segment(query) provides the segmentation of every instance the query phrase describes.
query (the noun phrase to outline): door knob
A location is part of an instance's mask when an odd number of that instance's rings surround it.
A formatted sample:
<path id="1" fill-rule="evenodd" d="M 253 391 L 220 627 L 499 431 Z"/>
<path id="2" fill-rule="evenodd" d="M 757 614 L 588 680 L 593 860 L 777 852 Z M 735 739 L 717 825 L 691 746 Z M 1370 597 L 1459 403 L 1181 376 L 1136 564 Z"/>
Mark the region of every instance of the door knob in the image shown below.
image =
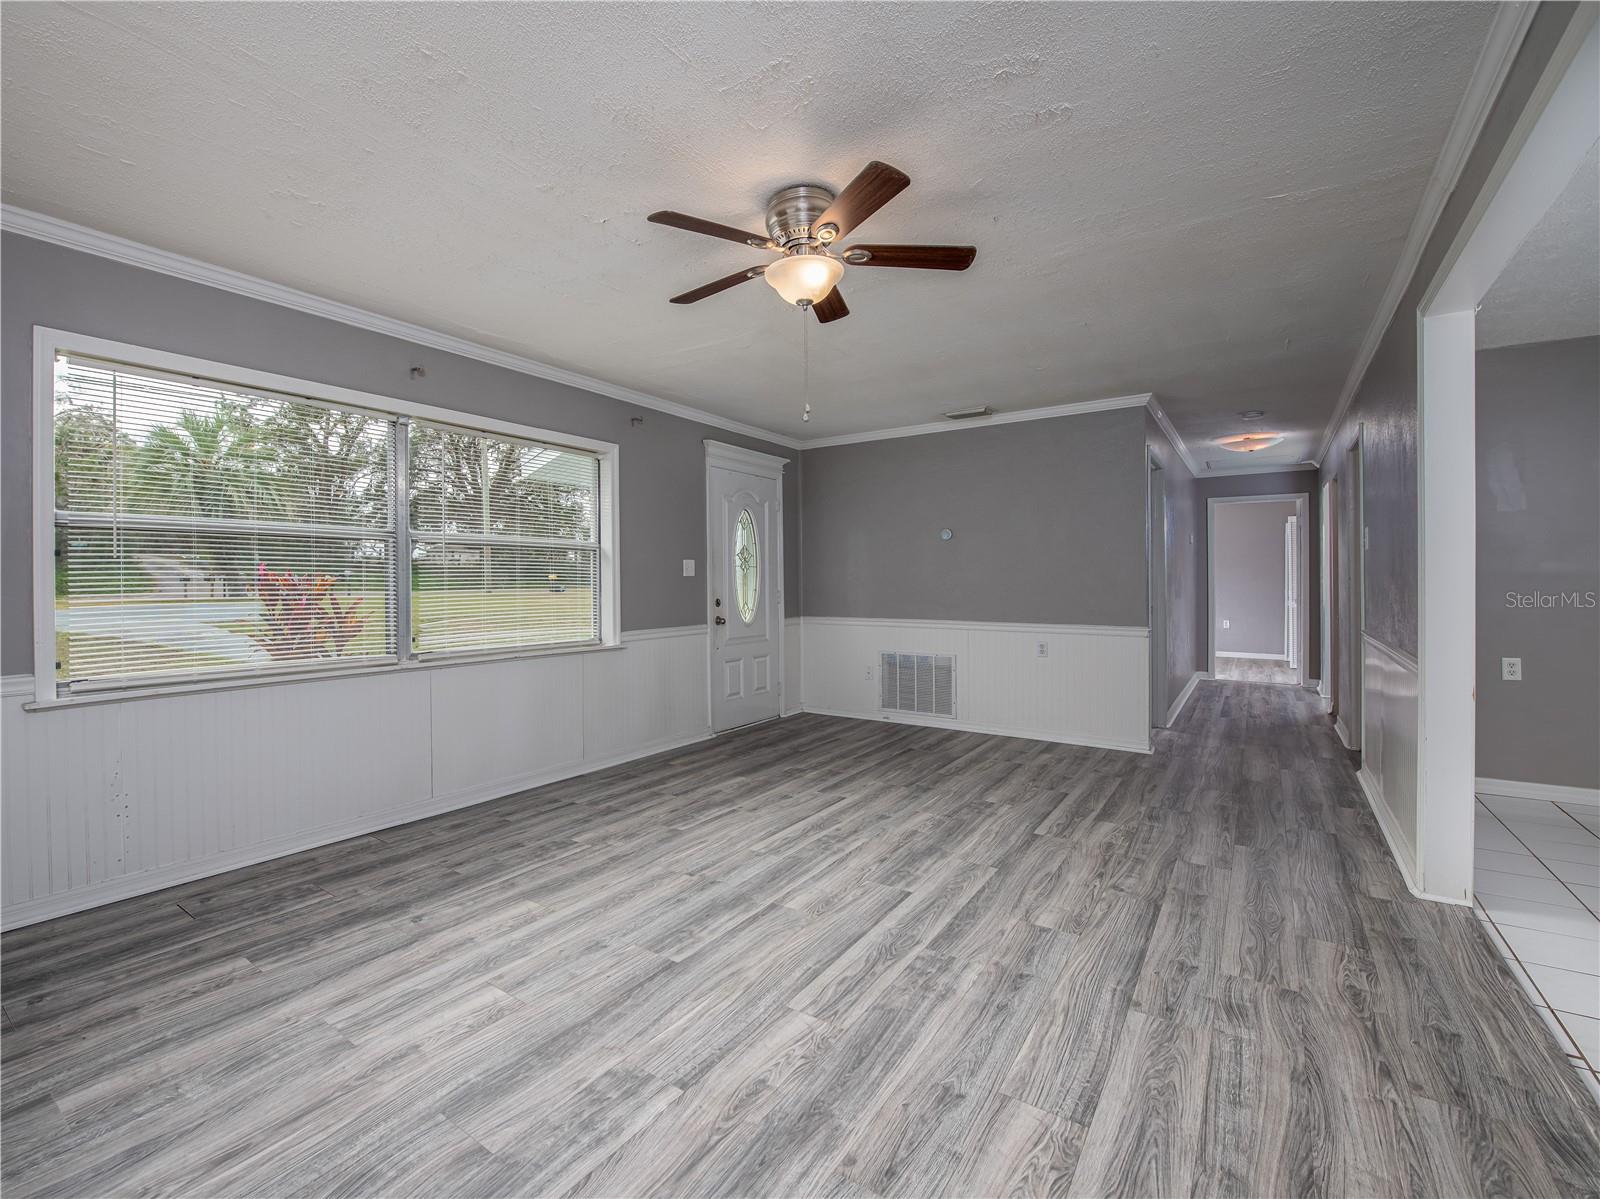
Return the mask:
<path id="1" fill-rule="evenodd" d="M 719 626 L 727 623 L 725 618 L 718 614 L 714 619 L 714 623 Z"/>

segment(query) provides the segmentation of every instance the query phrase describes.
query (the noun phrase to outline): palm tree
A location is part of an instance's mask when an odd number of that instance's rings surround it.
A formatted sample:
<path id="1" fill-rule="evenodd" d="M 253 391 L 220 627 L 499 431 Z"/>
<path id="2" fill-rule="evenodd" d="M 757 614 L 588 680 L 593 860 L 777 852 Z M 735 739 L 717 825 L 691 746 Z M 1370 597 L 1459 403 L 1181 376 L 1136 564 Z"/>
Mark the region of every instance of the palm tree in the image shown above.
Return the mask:
<path id="1" fill-rule="evenodd" d="M 245 411 L 237 405 L 220 405 L 212 412 L 183 411 L 174 425 L 163 425 L 151 431 L 133 456 L 129 497 L 125 507 L 145 512 L 217 517 L 270 518 L 279 513 L 278 481 L 272 469 L 274 455 Z"/>

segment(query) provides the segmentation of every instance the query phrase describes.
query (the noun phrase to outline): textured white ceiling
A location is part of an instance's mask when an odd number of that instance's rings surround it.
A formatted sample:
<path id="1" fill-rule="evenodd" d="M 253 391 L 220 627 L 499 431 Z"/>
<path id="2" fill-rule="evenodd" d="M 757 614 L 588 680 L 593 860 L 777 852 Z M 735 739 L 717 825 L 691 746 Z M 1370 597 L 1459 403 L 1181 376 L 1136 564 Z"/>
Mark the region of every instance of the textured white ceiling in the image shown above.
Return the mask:
<path id="1" fill-rule="evenodd" d="M 1200 460 L 1241 409 L 1268 409 L 1267 425 L 1293 434 L 1272 459 L 1293 462 L 1310 454 L 1383 290 L 1494 13 L 1482 4 L 327 4 L 5 4 L 2 182 L 9 202 L 787 433 L 814 437 L 924 422 L 947 410 L 987 403 L 1003 411 L 1154 390 Z M 643 221 L 664 206 L 755 229 L 770 192 L 802 179 L 840 186 L 875 156 L 908 171 L 913 186 L 860 229 L 856 240 L 974 242 L 978 261 L 966 274 L 851 268 L 843 285 L 853 315 L 812 332 L 814 420 L 800 423 L 800 316 L 758 281 L 689 307 L 668 307 L 666 297 L 766 256 Z"/>
<path id="2" fill-rule="evenodd" d="M 1558 199 L 1527 237 L 1483 300 L 1476 322 L 1478 348 L 1486 348 L 1600 335 L 1600 147 L 1593 147 Z"/>

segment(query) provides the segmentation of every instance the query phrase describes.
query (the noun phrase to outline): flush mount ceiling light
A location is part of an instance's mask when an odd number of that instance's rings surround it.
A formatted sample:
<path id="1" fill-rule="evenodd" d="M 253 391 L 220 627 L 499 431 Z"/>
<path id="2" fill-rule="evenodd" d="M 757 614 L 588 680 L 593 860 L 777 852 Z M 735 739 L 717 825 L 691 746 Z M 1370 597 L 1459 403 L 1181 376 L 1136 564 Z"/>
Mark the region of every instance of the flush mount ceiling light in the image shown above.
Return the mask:
<path id="1" fill-rule="evenodd" d="M 762 275 L 787 303 L 808 306 L 817 304 L 829 295 L 844 274 L 844 265 L 837 259 L 820 252 L 799 252 L 780 259 L 768 265 Z"/>
<path id="2" fill-rule="evenodd" d="M 1220 447 L 1234 452 L 1251 453 L 1278 445 L 1285 440 L 1285 435 L 1274 433 L 1249 433 L 1229 436 L 1217 439 L 1215 443 Z"/>
<path id="3" fill-rule="evenodd" d="M 1263 419 L 1266 414 L 1264 410 L 1256 409 L 1242 411 L 1238 414 L 1241 420 L 1252 421 Z"/>
<path id="4" fill-rule="evenodd" d="M 976 254 L 973 246 L 857 244 L 839 250 L 839 241 L 910 184 L 909 176 L 891 166 L 874 160 L 837 195 L 831 189 L 813 184 L 796 184 L 780 190 L 767 201 L 765 236 L 673 211 L 653 212 L 648 221 L 730 241 L 783 255 L 777 261 L 745 269 L 672 298 L 673 304 L 692 304 L 756 277 L 764 277 L 786 302 L 812 310 L 820 323 L 828 323 L 850 314 L 838 288 L 845 266 L 963 271 L 972 264 Z"/>

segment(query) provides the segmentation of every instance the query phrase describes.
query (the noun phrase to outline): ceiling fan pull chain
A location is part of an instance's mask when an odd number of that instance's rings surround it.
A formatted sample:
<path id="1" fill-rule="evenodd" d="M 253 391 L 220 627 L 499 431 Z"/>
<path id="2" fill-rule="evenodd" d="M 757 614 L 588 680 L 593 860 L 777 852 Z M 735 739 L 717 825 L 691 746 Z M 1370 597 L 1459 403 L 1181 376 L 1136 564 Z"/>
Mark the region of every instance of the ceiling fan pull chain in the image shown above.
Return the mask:
<path id="1" fill-rule="evenodd" d="M 799 310 L 802 326 L 803 395 L 803 423 L 809 423 L 811 408 L 809 400 L 809 327 L 808 310 L 802 306 Z"/>

